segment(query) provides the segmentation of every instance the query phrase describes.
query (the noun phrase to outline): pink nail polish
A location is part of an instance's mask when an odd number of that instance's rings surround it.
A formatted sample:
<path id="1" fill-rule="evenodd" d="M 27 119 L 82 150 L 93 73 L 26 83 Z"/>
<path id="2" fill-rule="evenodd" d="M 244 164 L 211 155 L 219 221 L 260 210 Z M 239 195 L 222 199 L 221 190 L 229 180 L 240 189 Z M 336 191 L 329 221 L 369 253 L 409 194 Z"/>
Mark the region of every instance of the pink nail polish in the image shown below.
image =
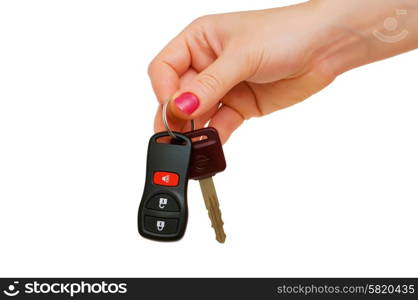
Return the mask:
<path id="1" fill-rule="evenodd" d="M 189 115 L 193 113 L 199 106 L 199 99 L 194 94 L 189 92 L 185 92 L 178 96 L 174 101 L 175 105 L 183 112 Z"/>

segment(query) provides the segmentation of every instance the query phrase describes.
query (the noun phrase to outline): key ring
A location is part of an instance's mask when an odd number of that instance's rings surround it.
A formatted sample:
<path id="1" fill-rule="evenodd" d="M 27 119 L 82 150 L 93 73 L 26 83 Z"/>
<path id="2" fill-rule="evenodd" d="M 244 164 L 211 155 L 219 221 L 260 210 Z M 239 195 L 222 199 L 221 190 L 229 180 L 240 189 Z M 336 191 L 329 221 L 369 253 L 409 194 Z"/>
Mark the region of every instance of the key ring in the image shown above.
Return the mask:
<path id="1" fill-rule="evenodd" d="M 178 138 L 169 126 L 167 116 L 167 107 L 171 100 L 172 99 L 168 99 L 163 105 L 162 110 L 162 117 L 163 123 L 168 133 L 172 138 L 176 139 Z M 191 123 L 191 131 L 195 130 L 194 129 L 194 121 L 192 118 Z"/>

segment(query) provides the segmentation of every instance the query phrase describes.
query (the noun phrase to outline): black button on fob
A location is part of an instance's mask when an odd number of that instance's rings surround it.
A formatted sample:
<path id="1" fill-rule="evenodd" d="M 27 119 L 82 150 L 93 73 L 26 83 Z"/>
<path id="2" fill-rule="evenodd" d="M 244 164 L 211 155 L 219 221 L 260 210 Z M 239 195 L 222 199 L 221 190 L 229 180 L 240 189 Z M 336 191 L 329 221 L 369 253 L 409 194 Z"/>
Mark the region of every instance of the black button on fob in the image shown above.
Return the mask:
<path id="1" fill-rule="evenodd" d="M 171 219 L 155 217 L 145 215 L 145 229 L 148 231 L 158 234 L 175 234 L 177 231 L 178 223 L 178 219 Z"/>
<path id="2" fill-rule="evenodd" d="M 179 206 L 177 202 L 174 197 L 168 194 L 157 194 L 149 199 L 146 206 L 149 210 L 150 209 L 158 211 L 179 212 L 180 210 Z"/>
<path id="3" fill-rule="evenodd" d="M 149 142 L 147 160 L 146 180 L 138 215 L 138 229 L 140 234 L 144 237 L 155 240 L 162 241 L 170 241 L 180 239 L 184 234 L 186 228 L 188 215 L 187 202 L 187 194 L 188 172 L 191 153 L 191 140 L 186 136 L 176 132 L 175 134 L 179 142 L 175 144 L 169 143 L 164 143 L 162 138 L 169 136 L 168 132 L 161 132 L 152 136 Z"/>

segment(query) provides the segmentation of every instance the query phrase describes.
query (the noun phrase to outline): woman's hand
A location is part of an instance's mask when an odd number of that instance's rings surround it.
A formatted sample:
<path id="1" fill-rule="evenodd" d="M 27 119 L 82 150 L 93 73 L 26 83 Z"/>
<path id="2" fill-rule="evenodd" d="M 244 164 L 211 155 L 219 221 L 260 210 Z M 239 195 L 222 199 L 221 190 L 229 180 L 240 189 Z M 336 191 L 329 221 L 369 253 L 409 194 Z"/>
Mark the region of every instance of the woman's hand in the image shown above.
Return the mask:
<path id="1" fill-rule="evenodd" d="M 172 129 L 180 131 L 187 130 L 186 120 L 194 119 L 197 127 L 203 127 L 209 120 L 209 125 L 217 128 L 223 143 L 227 140 L 231 133 L 249 118 L 264 115 L 300 102 L 330 84 L 336 76 L 352 68 L 399 53 L 416 48 L 418 44 L 418 18 L 406 17 L 405 23 L 411 31 L 406 38 L 398 43 L 385 43 L 374 36 L 373 31 L 382 28 L 385 18 L 394 15 L 396 9 L 409 9 L 412 16 L 417 14 L 417 0 L 350 0 L 314 0 L 302 4 L 281 8 L 265 10 L 205 16 L 194 21 L 167 45 L 150 64 L 149 73 L 153 87 L 160 104 L 170 99 L 169 114 Z M 160 106 L 156 114 L 155 127 L 156 132 L 164 130 Z"/>

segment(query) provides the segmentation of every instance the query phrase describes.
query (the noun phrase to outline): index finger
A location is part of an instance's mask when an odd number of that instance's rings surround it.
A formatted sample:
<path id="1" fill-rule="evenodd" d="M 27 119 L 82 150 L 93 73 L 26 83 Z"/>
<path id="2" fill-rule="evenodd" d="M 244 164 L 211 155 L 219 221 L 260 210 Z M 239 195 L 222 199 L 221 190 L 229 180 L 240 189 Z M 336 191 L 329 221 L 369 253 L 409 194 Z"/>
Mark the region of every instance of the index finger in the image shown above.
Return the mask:
<path id="1" fill-rule="evenodd" d="M 186 41 L 183 35 L 181 33 L 171 41 L 153 60 L 150 64 L 148 69 L 148 73 L 151 80 L 152 86 L 159 102 L 163 103 L 173 95 L 180 87 L 180 76 L 187 71 L 191 64 L 191 55 Z"/>

